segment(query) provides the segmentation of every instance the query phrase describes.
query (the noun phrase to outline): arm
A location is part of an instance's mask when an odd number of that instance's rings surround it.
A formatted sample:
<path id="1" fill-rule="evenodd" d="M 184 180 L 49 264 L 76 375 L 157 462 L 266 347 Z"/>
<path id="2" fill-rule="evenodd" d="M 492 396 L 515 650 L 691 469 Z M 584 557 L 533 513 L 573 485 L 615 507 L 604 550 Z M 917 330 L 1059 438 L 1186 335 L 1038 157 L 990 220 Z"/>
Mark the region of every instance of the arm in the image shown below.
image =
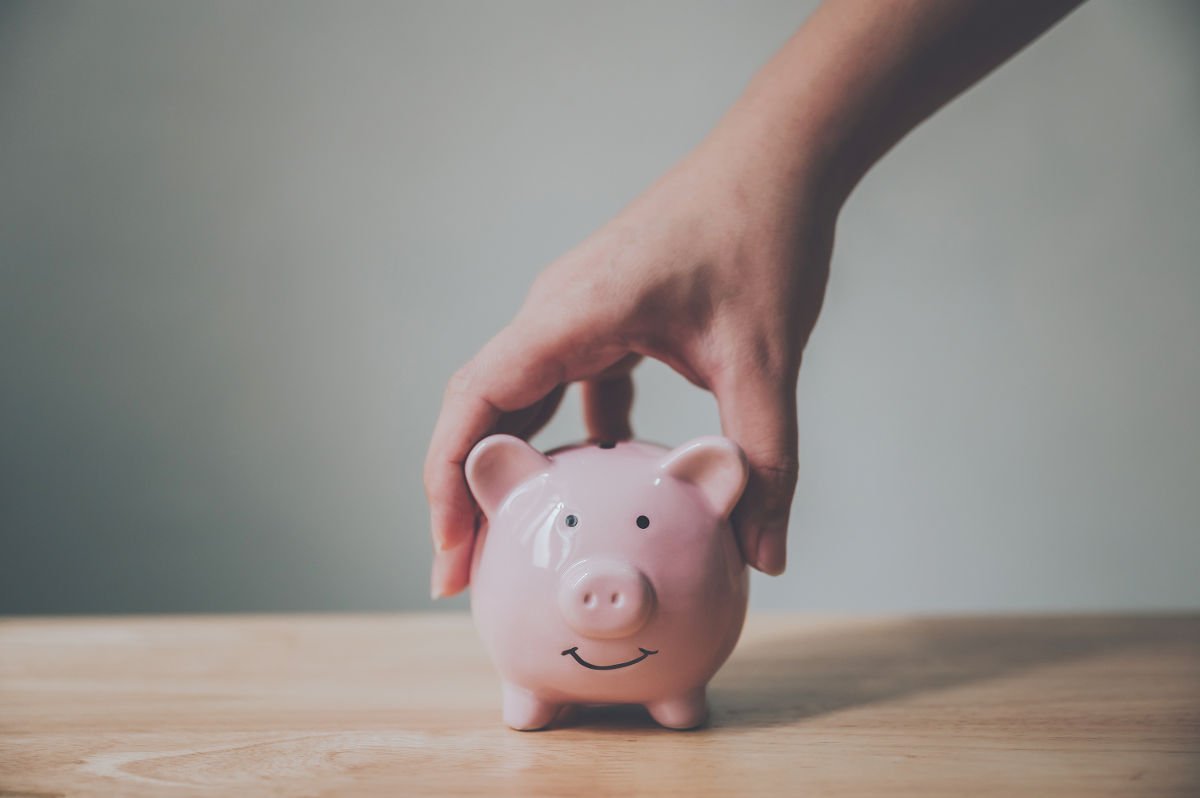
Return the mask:
<path id="1" fill-rule="evenodd" d="M 916 125 L 1039 36 L 1083 0 L 884 0 L 827 0 L 754 78 L 747 90 L 714 131 L 714 135 L 764 143 L 763 164 L 792 169 L 795 184 L 819 170 L 827 188 L 843 199 L 872 165 Z"/>
<path id="2" fill-rule="evenodd" d="M 699 146 L 614 219 L 542 272 L 515 318 L 450 380 L 424 466 L 435 547 L 433 595 L 450 595 L 466 587 L 478 512 L 465 485 L 462 464 L 474 443 L 495 431 L 530 437 L 553 415 L 567 383 L 582 383 L 586 427 L 593 438 L 630 438 L 631 370 L 644 355 L 659 359 L 717 397 L 723 432 L 743 446 L 751 466 L 750 482 L 734 517 L 746 562 L 771 575 L 784 571 L 787 521 L 798 474 L 796 389 L 801 357 L 823 301 L 836 220 L 845 198 L 873 163 L 914 126 L 1063 17 L 1081 0 L 827 0 L 752 81 L 743 95 Z"/>

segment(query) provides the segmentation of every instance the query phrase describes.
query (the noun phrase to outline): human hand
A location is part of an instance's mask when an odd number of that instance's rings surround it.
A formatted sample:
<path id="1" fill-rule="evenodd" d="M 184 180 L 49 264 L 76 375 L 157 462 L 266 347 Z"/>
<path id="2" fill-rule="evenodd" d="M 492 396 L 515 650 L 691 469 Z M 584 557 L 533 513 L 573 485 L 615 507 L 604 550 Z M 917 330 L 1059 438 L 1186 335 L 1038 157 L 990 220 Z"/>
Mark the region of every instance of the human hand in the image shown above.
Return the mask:
<path id="1" fill-rule="evenodd" d="M 746 562 L 771 575 L 784 571 L 787 521 L 798 476 L 796 387 L 802 352 L 822 304 L 838 203 L 824 202 L 804 170 L 778 171 L 778 160 L 746 156 L 741 135 L 720 130 L 605 227 L 543 270 L 514 319 L 450 380 L 427 456 L 424 472 L 436 550 L 432 580 L 433 596 L 451 595 L 466 587 L 479 513 L 463 476 L 463 463 L 474 444 L 489 434 L 503 432 L 529 438 L 551 418 L 568 383 L 581 382 L 585 422 L 591 439 L 631 438 L 632 369 L 644 355 L 660 360 L 717 398 L 723 432 L 743 447 L 750 465 L 750 480 L 733 518 Z"/>
<path id="2" fill-rule="evenodd" d="M 822 303 L 836 218 L 843 201 L 870 166 L 914 126 L 1067 14 L 1082 0 L 1033 0 L 1001 4 L 980 0 L 931 0 L 886 5 L 866 0 L 826 0 L 756 77 L 703 145 L 611 222 L 540 274 L 516 318 L 455 375 L 447 389 L 426 461 L 425 478 L 436 548 L 432 594 L 455 594 L 466 586 L 478 513 L 463 476 L 463 464 L 474 443 L 494 431 L 531 436 L 553 415 L 567 383 L 582 382 L 587 431 L 596 439 L 630 437 L 631 370 L 643 355 L 659 359 L 717 398 L 724 433 L 742 445 L 751 466 L 750 481 L 733 517 L 745 560 L 767 574 L 785 569 L 786 525 L 797 475 L 796 382 L 802 354 Z"/>

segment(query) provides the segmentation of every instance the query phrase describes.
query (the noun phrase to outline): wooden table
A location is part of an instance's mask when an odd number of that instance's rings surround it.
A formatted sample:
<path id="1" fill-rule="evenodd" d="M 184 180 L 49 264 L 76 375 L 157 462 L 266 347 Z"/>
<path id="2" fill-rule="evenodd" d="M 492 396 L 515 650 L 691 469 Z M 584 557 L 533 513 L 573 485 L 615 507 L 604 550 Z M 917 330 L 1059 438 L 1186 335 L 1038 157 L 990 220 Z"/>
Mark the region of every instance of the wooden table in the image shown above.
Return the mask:
<path id="1" fill-rule="evenodd" d="M 712 723 L 692 733 L 661 730 L 636 708 L 587 709 L 569 727 L 535 733 L 513 732 L 500 726 L 497 684 L 466 616 L 440 615 L 137 617 L 0 620 L 0 796 L 139 795 L 513 794 L 571 796 L 590 794 L 752 795 L 1077 796 L 1200 795 L 1200 616 L 876 619 L 757 615 L 751 619 L 737 651 L 712 685 Z"/>

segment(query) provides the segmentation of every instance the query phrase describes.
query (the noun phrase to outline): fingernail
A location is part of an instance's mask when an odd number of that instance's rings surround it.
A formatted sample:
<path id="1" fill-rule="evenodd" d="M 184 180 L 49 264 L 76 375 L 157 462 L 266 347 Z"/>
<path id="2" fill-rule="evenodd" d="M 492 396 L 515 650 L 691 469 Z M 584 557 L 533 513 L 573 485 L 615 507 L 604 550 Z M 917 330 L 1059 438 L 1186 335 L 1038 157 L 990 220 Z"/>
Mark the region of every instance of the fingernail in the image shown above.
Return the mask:
<path id="1" fill-rule="evenodd" d="M 435 527 L 433 532 L 434 546 L 436 551 L 441 552 L 445 552 L 457 547 L 462 541 L 462 536 L 451 531 L 446 531 Z"/>
<path id="2" fill-rule="evenodd" d="M 763 530 L 759 537 L 753 565 L 762 572 L 772 576 L 777 576 L 783 573 L 786 567 L 786 527 L 774 526 Z"/>
<path id="3" fill-rule="evenodd" d="M 431 570 L 431 583 L 430 592 L 431 600 L 437 600 L 441 598 L 445 595 L 441 577 L 441 568 L 439 568 L 439 562 L 442 558 L 435 554 Z"/>
<path id="4" fill-rule="evenodd" d="M 446 535 L 443 530 L 442 525 L 438 523 L 435 517 L 431 530 L 431 535 L 435 551 L 442 551 L 446 550 Z"/>

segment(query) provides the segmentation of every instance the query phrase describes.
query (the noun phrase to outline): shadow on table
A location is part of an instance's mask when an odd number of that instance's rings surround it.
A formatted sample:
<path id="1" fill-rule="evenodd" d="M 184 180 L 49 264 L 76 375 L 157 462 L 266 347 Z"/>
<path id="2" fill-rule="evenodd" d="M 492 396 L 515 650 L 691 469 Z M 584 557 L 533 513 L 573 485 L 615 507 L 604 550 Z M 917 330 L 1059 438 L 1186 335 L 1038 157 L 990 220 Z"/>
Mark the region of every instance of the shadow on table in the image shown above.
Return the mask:
<path id="1" fill-rule="evenodd" d="M 938 617 L 879 621 L 846 621 L 812 626 L 772 639 L 743 641 L 709 688 L 713 715 L 707 728 L 762 726 L 785 724 L 844 710 L 994 679 L 1038 667 L 1062 663 L 1166 641 L 1194 641 L 1200 633 L 1200 622 L 1190 617 L 1025 617 L 957 618 Z M 582 707 L 555 724 L 556 728 L 620 731 L 659 729 L 641 706 Z"/>
<path id="2" fill-rule="evenodd" d="M 840 624 L 801 630 L 777 639 L 752 641 L 739 648 L 710 688 L 714 726 L 765 726 L 788 723 L 837 711 L 988 680 L 1032 668 L 1081 659 L 1165 640 L 1186 640 L 1197 634 L 1197 621 L 1186 618 L 1075 617 L 997 618 L 934 618 Z"/>

